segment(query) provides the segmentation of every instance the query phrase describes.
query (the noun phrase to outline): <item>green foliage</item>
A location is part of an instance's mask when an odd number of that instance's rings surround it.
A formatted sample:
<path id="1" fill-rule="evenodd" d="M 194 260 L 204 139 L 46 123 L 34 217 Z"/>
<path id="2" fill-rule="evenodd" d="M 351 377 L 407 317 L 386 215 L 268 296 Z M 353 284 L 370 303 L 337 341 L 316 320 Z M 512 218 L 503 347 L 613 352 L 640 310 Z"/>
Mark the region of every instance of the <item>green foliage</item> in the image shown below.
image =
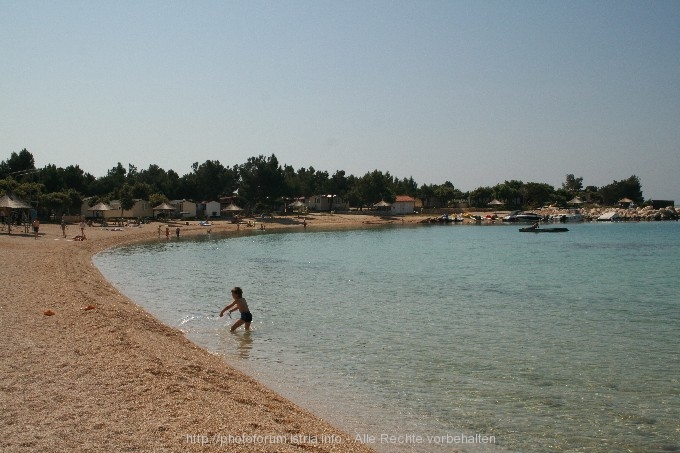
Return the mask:
<path id="1" fill-rule="evenodd" d="M 472 206 L 481 207 L 485 207 L 492 200 L 494 196 L 494 192 L 492 188 L 487 186 L 488 187 L 480 187 L 474 190 L 469 194 L 470 202 Z"/>
<path id="2" fill-rule="evenodd" d="M 447 180 L 445 183 L 439 186 L 434 189 L 434 196 L 443 202 L 445 206 L 449 205 L 457 199 L 463 198 L 462 192 L 454 187 L 452 183 Z"/>
<path id="3" fill-rule="evenodd" d="M 135 199 L 139 199 L 148 200 L 149 196 L 153 190 L 152 186 L 146 183 L 140 182 L 135 182 L 131 189 L 132 197 Z"/>
<path id="4" fill-rule="evenodd" d="M 620 199 L 629 198 L 638 204 L 642 204 L 644 200 L 642 195 L 641 184 L 638 177 L 632 174 L 628 179 L 620 181 L 616 181 L 606 186 L 600 188 L 599 192 L 605 204 L 616 204 Z"/>
<path id="5" fill-rule="evenodd" d="M 181 198 L 189 198 L 187 197 L 180 197 L 179 189 L 180 185 L 180 176 L 172 170 L 166 171 L 158 166 L 151 164 L 147 170 L 141 170 L 137 176 L 137 183 L 142 184 L 147 184 L 150 188 L 150 193 L 162 193 L 174 199 Z"/>
<path id="6" fill-rule="evenodd" d="M 359 177 L 338 170 L 333 174 L 310 167 L 296 170 L 290 166 L 281 166 L 275 155 L 251 157 L 244 164 L 224 167 L 217 159 L 192 164 L 192 171 L 181 177 L 173 170 L 165 170 L 156 165 L 140 170 L 132 164 L 125 166 L 119 162 L 102 177 L 96 178 L 75 165 L 63 168 L 50 164 L 36 170 L 32 154 L 24 148 L 19 153 L 13 152 L 7 160 L 0 162 L 0 194 L 10 191 L 37 206 L 40 214 L 78 211 L 84 196 L 91 197 L 89 202 L 93 205 L 100 201 L 119 199 L 123 210 L 132 209 L 135 199 L 148 199 L 153 207 L 172 199 L 190 199 L 196 201 L 212 201 L 237 194 L 237 203 L 251 211 L 266 212 L 277 210 L 286 199 L 319 195 L 337 195 L 354 207 L 369 207 L 382 200 L 392 203 L 397 195 L 407 195 L 420 198 L 426 207 L 446 207 L 456 200 L 468 200 L 472 206 L 485 207 L 495 198 L 503 202 L 506 208 L 537 207 L 550 203 L 563 205 L 575 195 L 591 202 L 614 204 L 621 198 L 629 198 L 639 204 L 643 203 L 640 180 L 636 175 L 599 188 L 592 186 L 583 187 L 583 179 L 568 173 L 561 188 L 557 189 L 548 184 L 507 180 L 492 187 L 480 187 L 468 193 L 461 192 L 450 182 L 418 186 L 413 177 L 399 179 L 376 169 Z"/>
<path id="7" fill-rule="evenodd" d="M 13 175 L 15 179 L 20 180 L 21 174 L 35 169 L 34 158 L 32 154 L 25 148 L 18 153 L 12 152 L 9 159 L 0 163 L 0 178 L 6 178 Z"/>
<path id="8" fill-rule="evenodd" d="M 583 187 L 583 177 L 577 178 L 572 174 L 567 174 L 565 182 L 562 184 L 562 188 L 568 192 L 574 194 L 574 195 L 581 191 Z"/>
<path id="9" fill-rule="evenodd" d="M 148 199 L 149 203 L 152 208 L 161 205 L 161 204 L 169 202 L 169 201 L 168 197 L 163 194 L 159 193 L 150 194 Z"/>
<path id="10" fill-rule="evenodd" d="M 20 198 L 27 202 L 27 203 L 35 205 L 45 191 L 44 185 L 39 183 L 31 182 L 33 183 L 24 183 L 18 184 L 15 188 L 13 192 Z"/>
<path id="11" fill-rule="evenodd" d="M 374 170 L 373 172 L 367 173 L 361 178 L 358 179 L 353 189 L 354 195 L 359 202 L 359 207 L 369 207 L 381 201 L 394 202 L 396 195 L 393 190 L 393 180 L 389 173 L 384 174 L 378 170 Z"/>
<path id="12" fill-rule="evenodd" d="M 134 206 L 135 203 L 133 195 L 133 190 L 131 186 L 126 183 L 121 189 L 119 194 L 119 198 L 121 209 L 121 217 L 123 217 L 123 211 L 127 210 L 131 210 Z"/>
<path id="13" fill-rule="evenodd" d="M 520 190 L 525 184 L 521 181 L 514 180 L 510 181 L 506 181 L 493 187 L 492 193 L 494 198 L 504 203 L 505 207 L 512 208 L 519 207 L 522 202 L 522 194 Z"/>
<path id="14" fill-rule="evenodd" d="M 262 212 L 266 210 L 270 210 L 281 197 L 286 186 L 286 182 L 284 172 L 275 155 L 272 154 L 269 158 L 261 155 L 256 158 L 251 156 L 245 164 L 238 168 L 241 180 L 238 194 L 240 202 L 248 209 L 254 209 L 258 212 Z"/>
<path id="15" fill-rule="evenodd" d="M 531 208 L 538 208 L 549 203 L 554 192 L 554 188 L 550 185 L 545 183 L 535 183 L 531 182 L 524 185 L 520 191 L 523 195 L 523 204 Z"/>
<path id="16" fill-rule="evenodd" d="M 59 218 L 64 214 L 79 214 L 82 203 L 82 199 L 79 193 L 72 189 L 68 190 L 48 193 L 41 195 L 39 202 L 40 209 L 49 213 L 54 214 L 55 218 Z"/>
<path id="17" fill-rule="evenodd" d="M 233 168 L 225 167 L 218 161 L 207 160 L 202 164 L 195 163 L 192 165 L 193 173 L 185 176 L 182 180 L 182 184 L 184 191 L 181 198 L 185 198 L 197 200 L 216 200 L 225 195 L 230 196 L 237 187 L 238 179 L 238 171 L 236 167 Z"/>
<path id="18" fill-rule="evenodd" d="M 1 196 L 9 192 L 11 193 L 15 191 L 15 190 L 18 185 L 17 181 L 10 177 L 9 177 L 5 179 L 0 179 L 0 196 Z"/>

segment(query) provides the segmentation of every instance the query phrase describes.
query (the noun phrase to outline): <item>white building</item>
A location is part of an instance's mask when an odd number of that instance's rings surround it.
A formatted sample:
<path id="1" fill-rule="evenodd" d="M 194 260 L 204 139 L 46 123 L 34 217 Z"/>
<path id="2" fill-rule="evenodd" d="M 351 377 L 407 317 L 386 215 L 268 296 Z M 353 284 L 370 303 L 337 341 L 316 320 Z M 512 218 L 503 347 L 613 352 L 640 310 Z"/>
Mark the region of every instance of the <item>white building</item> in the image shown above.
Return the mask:
<path id="1" fill-rule="evenodd" d="M 307 209 L 319 211 L 338 211 L 347 210 L 348 208 L 347 202 L 337 195 L 315 195 L 308 198 L 306 201 Z"/>
<path id="2" fill-rule="evenodd" d="M 404 195 L 399 195 L 401 196 L 397 196 L 395 202 L 391 206 L 391 213 L 396 215 L 409 214 L 413 214 L 415 210 L 416 204 L 416 199 L 412 197 Z"/>
<path id="3" fill-rule="evenodd" d="M 196 217 L 197 213 L 197 203 L 183 199 L 181 200 L 173 200 L 168 203 L 176 208 L 175 215 L 179 217 L 185 218 L 192 217 Z"/>
<path id="4" fill-rule="evenodd" d="M 202 212 L 203 215 L 208 218 L 213 217 L 219 217 L 221 210 L 221 203 L 218 201 L 211 201 L 207 202 L 203 202 L 198 205 L 197 212 Z"/>

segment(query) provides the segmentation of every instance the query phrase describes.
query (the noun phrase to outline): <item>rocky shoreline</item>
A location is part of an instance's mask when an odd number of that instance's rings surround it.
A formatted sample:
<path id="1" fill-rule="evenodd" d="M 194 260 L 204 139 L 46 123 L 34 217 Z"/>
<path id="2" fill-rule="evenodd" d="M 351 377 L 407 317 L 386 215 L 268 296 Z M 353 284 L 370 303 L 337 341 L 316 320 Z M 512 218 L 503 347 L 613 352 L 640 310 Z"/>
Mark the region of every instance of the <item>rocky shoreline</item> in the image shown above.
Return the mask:
<path id="1" fill-rule="evenodd" d="M 583 221 L 597 221 L 599 217 L 606 213 L 616 212 L 617 216 L 616 221 L 662 221 L 673 220 L 677 221 L 680 217 L 680 208 L 671 206 L 661 209 L 655 209 L 650 206 L 642 207 L 620 208 L 608 207 L 603 207 L 581 208 L 577 210 L 583 217 Z M 568 214 L 575 211 L 574 209 L 570 210 L 566 210 L 561 208 L 548 207 L 533 212 L 548 218 L 552 218 Z"/>

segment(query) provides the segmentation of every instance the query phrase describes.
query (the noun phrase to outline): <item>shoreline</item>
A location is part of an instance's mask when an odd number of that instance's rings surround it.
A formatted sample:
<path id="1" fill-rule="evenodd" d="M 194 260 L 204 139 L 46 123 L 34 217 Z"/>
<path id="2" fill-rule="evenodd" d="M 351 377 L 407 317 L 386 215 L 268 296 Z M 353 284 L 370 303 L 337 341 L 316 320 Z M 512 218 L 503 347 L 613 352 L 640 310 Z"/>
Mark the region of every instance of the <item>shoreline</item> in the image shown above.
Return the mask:
<path id="1" fill-rule="evenodd" d="M 0 400 L 0 448 L 4 451 L 46 450 L 111 451 L 254 451 L 273 452 L 311 450 L 323 452 L 368 452 L 372 450 L 340 429 L 275 392 L 228 363 L 222 356 L 213 354 L 191 342 L 180 330 L 166 326 L 116 289 L 93 264 L 92 256 L 106 249 L 126 244 L 158 241 L 158 222 L 137 227 L 110 228 L 87 227 L 87 240 L 80 243 L 69 238 L 81 233 L 77 225 L 70 225 L 64 240 L 59 224 L 41 225 L 39 239 L 14 229 L 14 234 L 0 233 L 0 275 L 4 284 L 0 318 L 4 347 L 0 355 L 1 385 Z M 403 224 L 414 226 L 421 223 L 427 216 L 383 217 L 365 214 L 307 215 L 307 231 L 362 229 Z M 206 235 L 209 228 L 215 236 L 232 237 L 259 229 L 259 223 L 253 227 L 237 226 L 227 221 L 219 221 L 210 228 L 199 226 L 197 222 L 172 224 L 170 240 L 176 240 L 173 229 L 180 225 L 182 238 Z M 266 231 L 303 231 L 302 217 L 265 219 Z M 163 225 L 161 240 L 166 240 Z"/>
<path id="2" fill-rule="evenodd" d="M 322 452 L 368 452 L 373 451 L 341 430 L 295 404 L 228 364 L 225 359 L 195 345 L 179 330 L 166 326 L 115 289 L 91 262 L 94 255 L 106 249 L 125 244 L 158 240 L 158 222 L 138 227 L 124 227 L 117 231 L 88 226 L 84 242 L 70 240 L 81 231 L 72 225 L 63 239 L 59 224 L 41 224 L 39 238 L 16 231 L 11 235 L 0 233 L 0 275 L 4 284 L 0 318 L 4 347 L 0 357 L 2 376 L 0 446 L 3 451 L 47 450 L 110 451 L 202 451 L 211 450 L 280 452 L 310 449 Z M 397 222 L 368 215 L 307 215 L 308 230 L 365 228 Z M 265 219 L 267 230 L 303 229 L 300 219 Z M 212 234 L 239 235 L 236 225 L 220 220 L 212 228 Z M 194 224 L 181 226 L 181 237 L 205 235 L 207 228 Z"/>

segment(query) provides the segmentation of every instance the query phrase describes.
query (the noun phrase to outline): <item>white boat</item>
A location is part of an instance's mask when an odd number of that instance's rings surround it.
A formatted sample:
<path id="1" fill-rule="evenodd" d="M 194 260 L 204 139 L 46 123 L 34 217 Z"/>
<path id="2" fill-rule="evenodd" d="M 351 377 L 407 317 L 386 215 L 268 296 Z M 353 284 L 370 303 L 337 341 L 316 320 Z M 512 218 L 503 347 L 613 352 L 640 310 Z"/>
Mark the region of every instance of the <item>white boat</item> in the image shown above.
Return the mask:
<path id="1" fill-rule="evenodd" d="M 509 215 L 502 218 L 502 222 L 521 223 L 532 223 L 542 221 L 543 217 L 537 214 L 529 212 L 518 211 L 514 211 Z"/>
<path id="2" fill-rule="evenodd" d="M 621 216 L 615 211 L 608 211 L 603 214 L 597 218 L 597 221 L 616 221 L 620 220 Z"/>
<path id="3" fill-rule="evenodd" d="M 569 211 L 568 213 L 558 214 L 551 216 L 551 219 L 555 222 L 567 223 L 582 222 L 585 220 L 578 209 L 574 209 Z"/>

